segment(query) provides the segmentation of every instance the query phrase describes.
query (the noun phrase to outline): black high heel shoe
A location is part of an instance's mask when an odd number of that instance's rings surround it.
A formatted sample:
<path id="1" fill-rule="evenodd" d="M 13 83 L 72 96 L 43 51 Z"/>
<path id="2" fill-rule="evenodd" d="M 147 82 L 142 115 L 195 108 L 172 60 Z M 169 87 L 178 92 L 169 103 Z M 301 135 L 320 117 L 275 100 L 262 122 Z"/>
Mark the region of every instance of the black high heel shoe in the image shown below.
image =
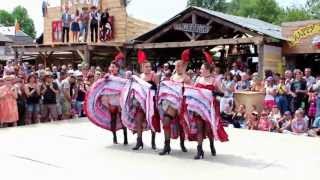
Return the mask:
<path id="1" fill-rule="evenodd" d="M 210 147 L 212 156 L 216 156 L 216 150 L 214 144 L 214 140 L 212 139 L 208 140 L 210 141 Z"/>
<path id="2" fill-rule="evenodd" d="M 142 137 L 138 137 L 137 139 L 137 143 L 135 147 L 131 149 L 134 150 L 139 150 L 140 148 L 143 149 L 143 146 Z"/>
<path id="3" fill-rule="evenodd" d="M 124 140 L 124 145 L 128 145 L 127 134 L 127 128 L 123 128 Z"/>
<path id="4" fill-rule="evenodd" d="M 182 152 L 187 152 L 187 150 L 184 144 L 184 139 L 181 139 L 180 137 L 180 145 Z"/>
<path id="5" fill-rule="evenodd" d="M 155 137 L 156 135 L 153 131 L 152 133 L 152 137 L 151 146 L 153 150 L 156 150 Z"/>
<path id="6" fill-rule="evenodd" d="M 202 145 L 198 145 L 197 148 L 197 155 L 193 158 L 196 160 L 203 159 L 204 157 L 204 152 L 202 148 Z"/>
<path id="7" fill-rule="evenodd" d="M 170 140 L 166 140 L 165 143 L 164 149 L 162 150 L 163 151 L 158 154 L 162 156 L 163 155 L 170 154 L 171 150 L 170 144 Z"/>
<path id="8" fill-rule="evenodd" d="M 113 132 L 113 144 L 118 144 L 116 132 Z"/>

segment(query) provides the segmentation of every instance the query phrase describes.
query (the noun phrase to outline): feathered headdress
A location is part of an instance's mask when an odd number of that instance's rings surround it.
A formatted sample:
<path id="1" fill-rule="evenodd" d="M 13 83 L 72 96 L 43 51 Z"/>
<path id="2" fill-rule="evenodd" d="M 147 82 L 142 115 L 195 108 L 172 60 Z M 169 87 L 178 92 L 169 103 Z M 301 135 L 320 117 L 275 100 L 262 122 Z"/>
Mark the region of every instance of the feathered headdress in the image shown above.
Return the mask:
<path id="1" fill-rule="evenodd" d="M 119 53 L 115 56 L 114 60 L 119 61 L 124 61 L 125 59 L 125 57 L 123 53 L 121 52 L 117 52 Z"/>
<path id="2" fill-rule="evenodd" d="M 181 55 L 181 59 L 186 65 L 190 60 L 191 50 L 189 49 L 187 49 L 183 51 Z"/>
<path id="3" fill-rule="evenodd" d="M 208 64 L 212 64 L 213 62 L 213 58 L 211 53 L 207 50 L 203 50 L 203 53 Z"/>
<path id="4" fill-rule="evenodd" d="M 147 58 L 147 57 L 146 53 L 142 50 L 139 49 L 138 52 L 138 56 L 137 54 L 138 58 L 137 56 L 138 62 L 140 65 L 146 62 Z"/>

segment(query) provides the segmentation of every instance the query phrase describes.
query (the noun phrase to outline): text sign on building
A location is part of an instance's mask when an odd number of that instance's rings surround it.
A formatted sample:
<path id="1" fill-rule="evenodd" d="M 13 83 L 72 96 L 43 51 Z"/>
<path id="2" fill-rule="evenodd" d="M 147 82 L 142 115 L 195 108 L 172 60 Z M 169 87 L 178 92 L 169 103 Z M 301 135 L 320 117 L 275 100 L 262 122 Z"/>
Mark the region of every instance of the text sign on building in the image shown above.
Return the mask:
<path id="1" fill-rule="evenodd" d="M 209 33 L 209 32 L 211 28 L 211 26 L 204 25 L 198 24 L 182 23 L 180 24 L 178 24 L 174 25 L 174 29 L 176 30 L 188 32 L 201 34 L 205 34 Z"/>
<path id="2" fill-rule="evenodd" d="M 289 43 L 290 47 L 294 47 L 295 46 L 303 39 L 319 33 L 320 33 L 320 23 L 318 23 L 314 24 L 308 25 L 304 27 L 298 29 L 293 32 L 291 37 L 289 38 L 290 42 Z"/>

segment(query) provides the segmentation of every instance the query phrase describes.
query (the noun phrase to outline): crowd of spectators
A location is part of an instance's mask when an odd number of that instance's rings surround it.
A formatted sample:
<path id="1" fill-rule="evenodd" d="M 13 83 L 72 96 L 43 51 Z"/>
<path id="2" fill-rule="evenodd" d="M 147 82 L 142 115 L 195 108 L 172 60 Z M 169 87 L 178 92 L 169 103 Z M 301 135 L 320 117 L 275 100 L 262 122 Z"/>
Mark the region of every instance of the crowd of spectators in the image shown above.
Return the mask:
<path id="1" fill-rule="evenodd" d="M 290 70 L 286 70 L 283 76 L 266 70 L 264 79 L 259 78 L 257 73 L 248 73 L 243 70 L 239 64 L 233 63 L 230 69 L 223 74 L 219 67 L 214 68 L 212 75 L 215 79 L 215 85 L 220 94 L 219 98 L 221 115 L 225 126 L 232 126 L 235 128 L 243 128 L 255 130 L 315 136 L 319 135 L 320 131 L 320 76 L 316 77 L 312 76 L 311 68 L 306 68 L 303 72 L 298 69 Z M 0 75 L 4 74 L 0 81 L 0 122 L 2 127 L 21 125 L 68 119 L 85 116 L 82 108 L 86 92 L 95 81 L 105 75 L 106 71 L 100 67 L 90 66 L 88 64 L 66 65 L 45 67 L 43 64 L 33 65 L 10 62 L 4 67 L 0 65 Z M 235 107 L 235 93 L 242 91 L 257 91 L 265 94 L 264 99 L 263 110 L 258 110 L 257 106 L 247 107 L 242 104 Z M 173 69 L 167 63 L 157 69 L 157 73 L 160 75 L 162 80 L 169 80 Z M 199 74 L 199 70 L 190 70 L 187 72 L 194 80 Z M 125 71 L 121 72 L 125 75 Z"/>

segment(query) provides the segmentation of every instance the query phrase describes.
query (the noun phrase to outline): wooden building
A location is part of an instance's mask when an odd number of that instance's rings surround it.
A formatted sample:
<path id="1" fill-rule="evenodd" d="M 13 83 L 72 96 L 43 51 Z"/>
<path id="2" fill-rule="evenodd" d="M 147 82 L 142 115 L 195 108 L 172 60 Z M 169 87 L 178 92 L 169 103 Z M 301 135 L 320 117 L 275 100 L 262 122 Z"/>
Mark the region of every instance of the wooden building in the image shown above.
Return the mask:
<path id="1" fill-rule="evenodd" d="M 286 23 L 282 23 L 282 30 L 283 36 L 290 40 L 283 44 L 283 54 L 285 57 L 287 63 L 287 67 L 290 69 L 298 68 L 302 69 L 307 67 L 312 68 L 312 71 L 317 74 L 320 74 L 320 69 L 319 71 L 320 63 L 320 20 L 312 20 L 308 21 L 302 21 Z"/>
<path id="2" fill-rule="evenodd" d="M 90 8 L 94 4 L 86 3 L 89 1 L 72 1 L 75 4 L 69 4 L 65 2 L 72 2 L 70 1 L 61 0 L 59 6 L 53 7 L 48 7 L 47 13 L 44 19 L 44 32 L 43 36 L 44 44 L 38 45 L 28 45 L 12 46 L 18 54 L 32 54 L 38 58 L 39 62 L 45 63 L 46 65 L 51 64 L 78 63 L 83 61 L 95 64 L 104 65 L 113 59 L 116 54 L 121 50 L 123 50 L 124 43 L 151 29 L 156 25 L 128 16 L 125 5 L 123 0 L 100 0 L 99 3 L 98 8 L 103 10 L 108 8 L 110 16 L 112 19 L 112 38 L 106 42 L 90 43 L 90 31 L 89 29 L 87 43 L 81 42 L 72 42 L 72 37 L 70 31 L 70 43 L 61 43 L 61 23 L 61 19 L 65 6 L 67 5 L 70 9 L 71 14 L 75 13 L 76 9 L 81 11 L 82 7 L 86 7 Z"/>
<path id="3" fill-rule="evenodd" d="M 166 22 L 152 30 L 136 38 L 133 44 L 127 48 L 138 49 L 144 49 L 151 56 L 150 59 L 155 58 L 156 62 L 165 59 L 165 61 L 179 59 L 181 52 L 185 49 L 190 48 L 194 50 L 195 56 L 193 56 L 193 62 L 204 58 L 199 52 L 203 49 L 209 49 L 220 48 L 219 54 L 221 63 L 227 60 L 241 58 L 242 62 L 250 60 L 253 65 L 256 60 L 256 69 L 262 77 L 265 70 L 270 70 L 278 72 L 282 71 L 282 43 L 287 40 L 281 35 L 281 27 L 256 19 L 240 17 L 226 14 L 197 7 L 189 7 Z"/>

